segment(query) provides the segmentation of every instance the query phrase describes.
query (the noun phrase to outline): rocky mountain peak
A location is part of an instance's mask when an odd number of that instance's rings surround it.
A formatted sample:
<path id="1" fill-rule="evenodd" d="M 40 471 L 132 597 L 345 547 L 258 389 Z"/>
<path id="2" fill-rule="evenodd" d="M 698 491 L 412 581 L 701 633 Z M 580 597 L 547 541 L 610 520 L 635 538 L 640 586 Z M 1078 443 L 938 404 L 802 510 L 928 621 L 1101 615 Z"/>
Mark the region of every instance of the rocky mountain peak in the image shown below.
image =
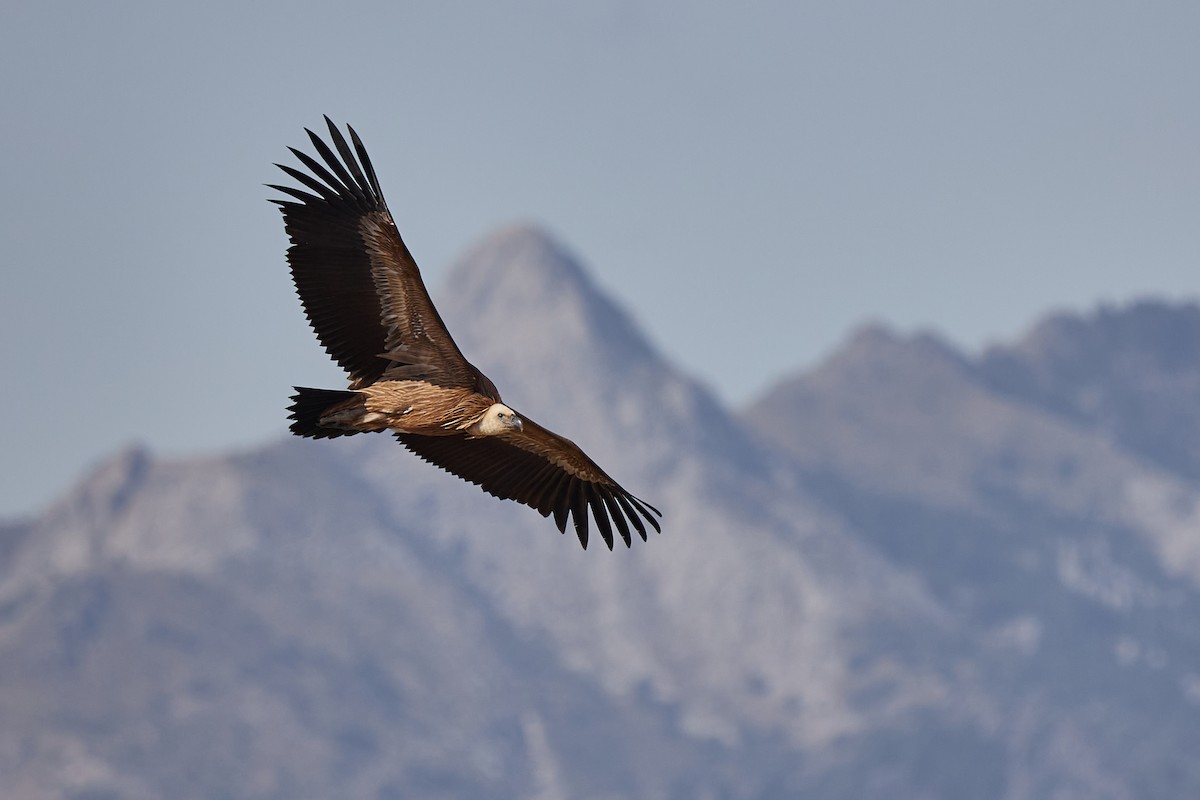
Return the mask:
<path id="1" fill-rule="evenodd" d="M 942 339 L 928 332 L 904 336 L 881 324 L 867 324 L 856 329 L 838 349 L 813 371 L 795 374 L 779 381 L 748 407 L 742 416 L 746 421 L 779 419 L 781 415 L 803 415 L 814 410 L 821 397 L 835 392 L 848 413 L 857 404 L 885 409 L 887 397 L 901 401 L 938 392 L 950 385 L 956 385 L 970 379 L 964 357 Z"/>
<path id="2" fill-rule="evenodd" d="M 503 371 L 521 362 L 537 370 L 555 370 L 580 361 L 602 360 L 605 366 L 661 366 L 661 360 L 633 320 L 587 276 L 575 256 L 543 229 L 527 224 L 516 224 L 502 229 L 479 242 L 452 269 L 436 300 L 451 330 L 470 359 L 493 364 Z"/>
<path id="3" fill-rule="evenodd" d="M 648 462 L 677 462 L 680 452 L 697 449 L 731 458 L 744 451 L 737 424 L 706 388 L 680 373 L 657 352 L 631 317 L 589 277 L 575 256 L 544 229 L 516 223 L 480 240 L 457 264 L 434 296 L 441 313 L 465 356 L 496 382 L 506 402 L 534 419 L 574 439 L 599 461 L 617 458 L 631 446 L 642 450 Z"/>
<path id="4" fill-rule="evenodd" d="M 473 245 L 454 266 L 448 280 L 457 295 L 475 297 L 481 294 L 491 294 L 506 287 L 525 291 L 574 285 L 579 290 L 591 290 L 591 282 L 573 254 L 547 230 L 533 223 L 515 222 L 490 233 Z"/>

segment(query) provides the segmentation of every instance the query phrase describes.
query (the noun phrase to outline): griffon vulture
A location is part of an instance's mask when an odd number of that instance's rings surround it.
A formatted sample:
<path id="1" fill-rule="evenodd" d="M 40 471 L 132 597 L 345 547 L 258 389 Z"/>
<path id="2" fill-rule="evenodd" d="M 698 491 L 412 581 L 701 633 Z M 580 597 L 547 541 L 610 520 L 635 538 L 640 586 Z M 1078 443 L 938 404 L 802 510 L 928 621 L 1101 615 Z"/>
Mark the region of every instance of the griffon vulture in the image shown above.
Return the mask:
<path id="1" fill-rule="evenodd" d="M 553 519 L 562 533 L 570 516 L 581 545 L 588 546 L 588 510 L 607 546 L 613 548 L 613 527 L 629 547 L 632 527 L 643 540 L 647 539 L 646 521 L 658 532 L 660 511 L 624 490 L 573 443 L 504 405 L 496 386 L 462 355 L 433 305 L 418 270 L 388 210 L 375 171 L 358 135 L 348 126 L 352 147 L 326 116 L 332 148 L 311 131 L 305 129 L 320 160 L 294 148 L 289 149 L 309 172 L 276 164 L 304 188 L 269 185 L 292 199 L 271 201 L 280 206 L 291 245 L 287 254 L 294 283 L 311 325 L 324 348 L 349 375 L 348 391 L 294 387 L 290 431 L 304 437 L 329 438 L 369 431 L 391 430 L 403 445 L 418 456 L 500 498 L 518 501 Z"/>

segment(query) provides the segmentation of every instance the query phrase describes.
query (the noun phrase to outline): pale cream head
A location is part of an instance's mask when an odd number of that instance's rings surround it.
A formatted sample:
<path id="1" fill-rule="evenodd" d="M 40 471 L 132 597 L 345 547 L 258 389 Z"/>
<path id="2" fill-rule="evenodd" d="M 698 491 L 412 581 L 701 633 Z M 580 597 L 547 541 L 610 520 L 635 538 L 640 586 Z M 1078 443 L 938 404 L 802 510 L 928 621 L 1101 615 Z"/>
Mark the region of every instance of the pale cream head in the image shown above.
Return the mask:
<path id="1" fill-rule="evenodd" d="M 487 409 L 477 423 L 472 426 L 472 432 L 477 435 L 486 436 L 496 435 L 512 431 L 521 431 L 523 426 L 521 418 L 512 409 L 501 403 L 495 403 Z"/>

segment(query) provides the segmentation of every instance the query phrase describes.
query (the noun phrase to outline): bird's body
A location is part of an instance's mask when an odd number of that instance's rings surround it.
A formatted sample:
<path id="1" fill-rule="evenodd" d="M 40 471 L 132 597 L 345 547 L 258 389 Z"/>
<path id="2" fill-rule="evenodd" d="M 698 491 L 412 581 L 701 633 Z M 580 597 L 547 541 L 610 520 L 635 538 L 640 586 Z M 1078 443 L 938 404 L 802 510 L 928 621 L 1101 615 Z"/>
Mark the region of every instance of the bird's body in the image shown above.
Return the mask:
<path id="1" fill-rule="evenodd" d="M 349 129 L 354 150 L 326 117 L 334 152 L 315 133 L 307 132 L 324 164 L 297 150 L 291 150 L 312 175 L 290 167 L 279 166 L 308 190 L 273 185 L 294 200 L 278 200 L 292 245 L 287 252 L 294 282 L 312 327 L 330 355 L 350 374 L 348 390 L 296 388 L 290 417 L 294 434 L 315 438 L 330 438 L 364 432 L 390 430 L 413 453 L 501 498 L 517 500 L 554 519 L 561 532 L 570 518 L 582 545 L 587 547 L 589 511 L 608 547 L 613 547 L 613 527 L 628 546 L 631 542 L 630 526 L 646 540 L 645 521 L 658 531 L 657 510 L 622 489 L 575 444 L 527 419 L 503 403 L 496 386 L 459 351 L 432 303 L 417 268 L 388 211 L 369 157 L 353 129 Z"/>
<path id="2" fill-rule="evenodd" d="M 400 433 L 429 436 L 452 435 L 479 427 L 487 411 L 497 404 L 476 392 L 454 387 L 443 387 L 424 380 L 382 380 L 349 393 L 350 397 L 324 409 L 317 421 L 320 427 L 356 432 L 391 430 Z"/>

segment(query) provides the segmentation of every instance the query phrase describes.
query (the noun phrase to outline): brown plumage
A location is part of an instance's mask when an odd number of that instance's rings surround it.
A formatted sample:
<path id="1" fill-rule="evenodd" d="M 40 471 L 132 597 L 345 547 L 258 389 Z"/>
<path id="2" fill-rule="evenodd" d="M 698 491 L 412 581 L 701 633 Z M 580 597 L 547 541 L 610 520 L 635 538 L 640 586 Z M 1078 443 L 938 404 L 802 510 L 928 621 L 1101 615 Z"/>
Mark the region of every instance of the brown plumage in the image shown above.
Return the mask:
<path id="1" fill-rule="evenodd" d="M 629 547 L 632 528 L 644 541 L 647 537 L 646 522 L 658 532 L 660 511 L 625 491 L 572 442 L 505 407 L 494 384 L 462 355 L 430 300 L 416 264 L 403 241 L 386 206 L 374 169 L 356 132 L 348 127 L 353 148 L 326 116 L 332 148 L 311 131 L 306 131 L 321 161 L 291 147 L 307 171 L 276 165 L 305 188 L 270 186 L 294 199 L 278 200 L 292 245 L 287 252 L 293 279 L 311 325 L 326 350 L 349 375 L 349 390 L 296 388 L 290 415 L 292 433 L 311 438 L 329 438 L 368 431 L 392 430 L 399 441 L 418 456 L 500 498 L 515 500 L 553 518 L 561 533 L 570 518 L 582 546 L 587 547 L 589 515 L 610 549 L 614 544 L 613 527 Z"/>

